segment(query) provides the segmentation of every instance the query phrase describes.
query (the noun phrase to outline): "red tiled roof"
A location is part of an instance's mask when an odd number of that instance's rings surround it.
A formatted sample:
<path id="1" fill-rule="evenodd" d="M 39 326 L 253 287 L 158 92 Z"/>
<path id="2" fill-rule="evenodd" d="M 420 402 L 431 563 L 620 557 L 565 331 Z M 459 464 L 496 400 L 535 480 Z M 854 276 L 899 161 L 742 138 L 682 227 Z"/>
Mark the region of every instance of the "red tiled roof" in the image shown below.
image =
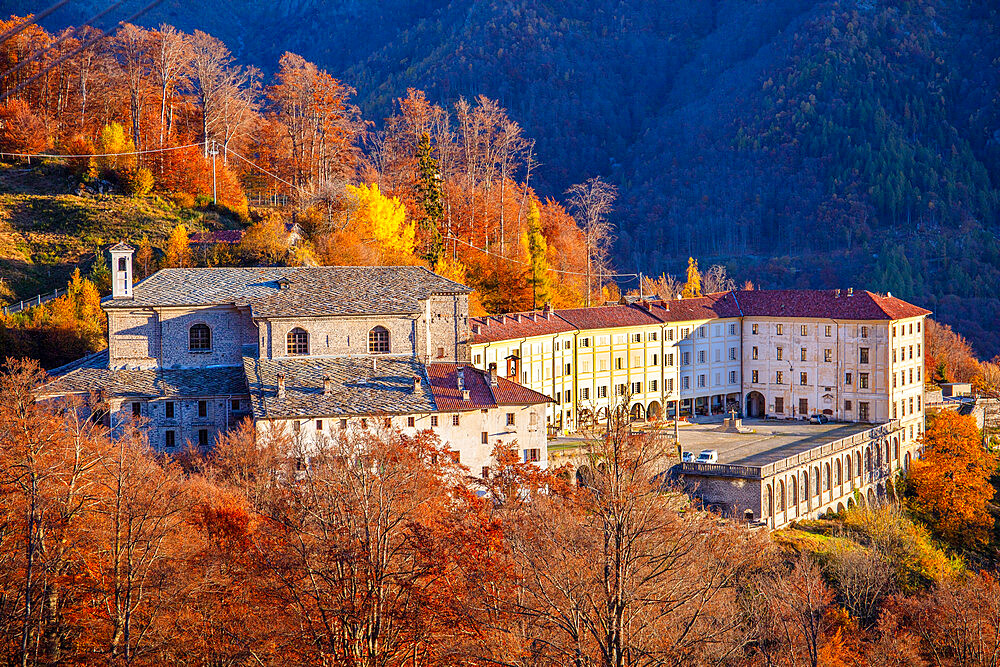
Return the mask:
<path id="1" fill-rule="evenodd" d="M 498 405 L 530 405 L 544 403 L 555 402 L 550 397 L 499 376 L 497 386 L 492 389 Z"/>
<path id="2" fill-rule="evenodd" d="M 561 310 L 555 311 L 557 315 L 579 329 L 593 329 L 629 326 L 656 325 L 660 323 L 658 319 L 645 309 L 637 305 L 611 305 Z"/>
<path id="3" fill-rule="evenodd" d="M 663 322 L 676 322 L 734 317 L 740 317 L 740 311 L 732 292 L 722 292 L 694 298 L 672 300 L 668 302 L 660 301 L 650 302 L 650 312 Z"/>
<path id="4" fill-rule="evenodd" d="M 469 365 L 453 363 L 429 363 L 426 367 L 434 400 L 440 411 L 459 411 L 495 407 L 496 403 L 490 390 L 489 383 L 484 372 Z M 469 399 L 464 399 L 458 385 L 458 371 L 462 370 L 464 386 L 469 392 Z"/>
<path id="5" fill-rule="evenodd" d="M 445 412 L 491 408 L 500 405 L 528 405 L 551 402 L 551 398 L 499 376 L 497 386 L 491 389 L 487 372 L 465 364 L 449 363 L 429 363 L 426 367 L 432 393 L 438 410 Z M 458 385 L 458 371 L 462 370 L 464 387 L 469 391 L 469 399 L 464 399 Z"/>
<path id="6" fill-rule="evenodd" d="M 734 294 L 744 316 L 781 317 L 800 317 L 857 320 L 889 320 L 930 314 L 928 310 L 912 305 L 897 298 L 878 295 L 867 291 L 859 291 L 849 294 L 848 290 L 740 290 Z"/>
<path id="7" fill-rule="evenodd" d="M 208 232 L 197 232 L 190 235 L 190 243 L 201 244 L 237 244 L 241 242 L 244 234 L 243 230 L 219 230 Z"/>
<path id="8" fill-rule="evenodd" d="M 479 328 L 478 334 L 473 327 L 473 338 L 477 342 L 492 342 L 534 336 L 566 332 L 576 330 L 574 326 L 554 313 L 550 312 L 536 311 L 532 312 L 472 318 L 472 325 Z"/>

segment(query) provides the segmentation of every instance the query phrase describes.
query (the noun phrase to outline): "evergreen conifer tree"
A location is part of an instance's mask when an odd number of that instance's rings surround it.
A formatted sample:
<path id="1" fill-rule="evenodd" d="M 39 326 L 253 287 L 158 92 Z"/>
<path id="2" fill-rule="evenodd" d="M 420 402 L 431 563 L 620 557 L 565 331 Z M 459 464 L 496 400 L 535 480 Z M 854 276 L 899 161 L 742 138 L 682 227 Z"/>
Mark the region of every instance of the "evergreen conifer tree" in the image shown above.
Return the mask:
<path id="1" fill-rule="evenodd" d="M 417 156 L 418 168 L 416 190 L 418 201 L 426 214 L 420 222 L 422 232 L 422 257 L 433 266 L 439 261 L 444 251 L 444 245 L 440 229 L 444 216 L 444 210 L 442 186 L 442 178 L 437 158 L 433 157 L 429 134 L 422 133 L 417 148 Z"/>

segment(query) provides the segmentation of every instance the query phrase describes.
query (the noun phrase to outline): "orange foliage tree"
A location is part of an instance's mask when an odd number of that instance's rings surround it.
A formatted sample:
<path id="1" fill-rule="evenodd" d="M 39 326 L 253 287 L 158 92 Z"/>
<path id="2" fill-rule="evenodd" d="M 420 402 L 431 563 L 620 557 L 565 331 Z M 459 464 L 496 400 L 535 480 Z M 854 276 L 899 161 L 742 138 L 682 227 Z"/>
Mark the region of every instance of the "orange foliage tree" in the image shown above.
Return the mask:
<path id="1" fill-rule="evenodd" d="M 998 467 L 995 455 L 985 449 L 974 417 L 961 415 L 951 411 L 944 411 L 932 417 L 923 438 L 925 450 L 924 456 L 914 462 L 909 477 L 913 492 L 912 507 L 944 540 L 958 548 L 976 548 L 985 545 L 994 522 L 987 506 L 995 491 L 988 481 Z"/>

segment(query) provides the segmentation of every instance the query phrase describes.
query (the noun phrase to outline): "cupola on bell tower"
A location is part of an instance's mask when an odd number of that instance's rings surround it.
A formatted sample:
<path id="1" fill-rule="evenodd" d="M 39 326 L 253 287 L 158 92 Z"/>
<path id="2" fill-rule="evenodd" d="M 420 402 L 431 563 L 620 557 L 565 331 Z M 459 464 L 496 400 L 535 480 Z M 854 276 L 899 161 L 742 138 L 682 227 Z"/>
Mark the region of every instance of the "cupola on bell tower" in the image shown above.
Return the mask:
<path id="1" fill-rule="evenodd" d="M 112 299 L 133 299 L 133 279 L 132 260 L 134 249 L 122 241 L 109 249 L 112 260 Z"/>

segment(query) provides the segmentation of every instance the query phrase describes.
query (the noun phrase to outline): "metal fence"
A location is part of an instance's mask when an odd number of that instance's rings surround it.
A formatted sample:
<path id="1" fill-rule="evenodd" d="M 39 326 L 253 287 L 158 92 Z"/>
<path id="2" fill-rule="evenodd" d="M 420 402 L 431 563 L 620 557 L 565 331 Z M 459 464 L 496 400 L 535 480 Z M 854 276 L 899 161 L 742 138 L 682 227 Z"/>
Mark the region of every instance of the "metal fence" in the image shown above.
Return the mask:
<path id="1" fill-rule="evenodd" d="M 57 289 L 50 293 L 40 294 L 27 300 L 23 300 L 15 304 L 11 304 L 3 307 L 3 314 L 8 315 L 18 313 L 28 308 L 39 306 L 45 303 L 60 297 L 68 293 L 68 288 Z"/>

